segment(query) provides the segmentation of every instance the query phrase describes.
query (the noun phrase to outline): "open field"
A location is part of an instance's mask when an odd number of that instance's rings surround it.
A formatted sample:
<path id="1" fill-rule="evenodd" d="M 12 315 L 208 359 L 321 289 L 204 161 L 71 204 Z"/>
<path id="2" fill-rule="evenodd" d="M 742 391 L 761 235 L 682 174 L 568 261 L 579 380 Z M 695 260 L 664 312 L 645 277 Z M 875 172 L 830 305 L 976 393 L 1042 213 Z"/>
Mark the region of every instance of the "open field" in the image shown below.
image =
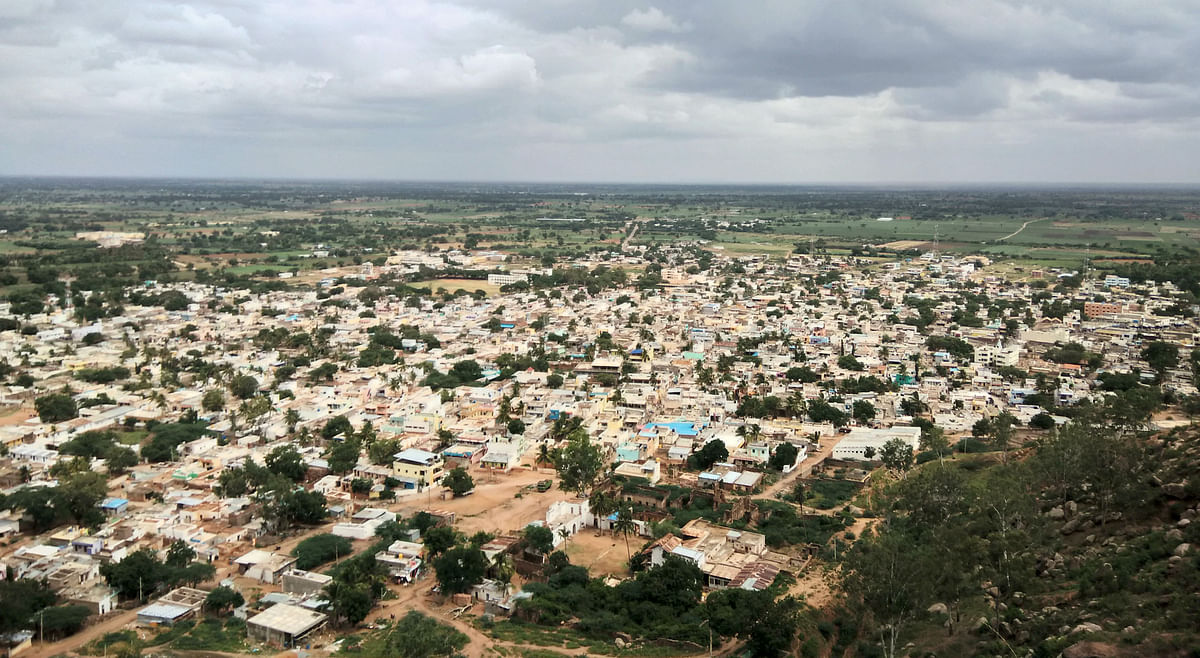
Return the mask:
<path id="1" fill-rule="evenodd" d="M 440 287 L 449 293 L 461 289 L 471 292 L 482 290 L 490 296 L 498 294 L 501 286 L 489 283 L 485 280 L 445 278 L 412 282 L 412 286 L 418 288 L 426 288 L 435 293 Z"/>

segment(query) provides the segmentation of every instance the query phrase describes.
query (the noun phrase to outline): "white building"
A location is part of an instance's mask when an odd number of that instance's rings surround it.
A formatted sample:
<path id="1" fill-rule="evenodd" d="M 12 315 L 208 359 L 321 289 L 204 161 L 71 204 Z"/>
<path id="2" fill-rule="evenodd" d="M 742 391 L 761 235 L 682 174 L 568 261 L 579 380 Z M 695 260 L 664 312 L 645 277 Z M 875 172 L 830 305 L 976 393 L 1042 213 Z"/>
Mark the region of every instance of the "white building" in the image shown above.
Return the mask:
<path id="1" fill-rule="evenodd" d="M 921 429 L 917 427 L 907 426 L 898 426 L 889 428 L 855 428 L 840 441 L 834 448 L 831 455 L 833 459 L 854 460 L 867 460 L 866 452 L 868 448 L 872 449 L 874 457 L 877 457 L 885 444 L 894 439 L 899 439 L 912 447 L 914 453 L 919 450 Z"/>

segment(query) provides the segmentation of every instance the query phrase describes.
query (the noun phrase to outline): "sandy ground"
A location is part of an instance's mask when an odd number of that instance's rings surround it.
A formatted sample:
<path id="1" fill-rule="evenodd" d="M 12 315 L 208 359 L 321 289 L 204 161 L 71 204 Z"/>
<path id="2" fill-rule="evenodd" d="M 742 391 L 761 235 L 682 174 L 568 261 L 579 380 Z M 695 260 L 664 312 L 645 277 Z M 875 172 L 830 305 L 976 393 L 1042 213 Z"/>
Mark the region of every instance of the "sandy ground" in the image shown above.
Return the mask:
<path id="1" fill-rule="evenodd" d="M 476 484 L 475 492 L 467 497 L 442 499 L 440 489 L 432 490 L 403 499 L 390 508 L 407 518 L 423 510 L 442 510 L 456 513 L 456 528 L 469 535 L 478 531 L 500 533 L 518 530 L 533 521 L 543 519 L 551 503 L 573 498 L 573 494 L 555 488 L 543 493 L 525 489 L 541 480 L 554 478 L 553 472 L 545 469 L 539 470 L 515 469 L 509 474 L 472 470 L 471 474 Z"/>
<path id="2" fill-rule="evenodd" d="M 21 407 L 14 407 L 0 412 L 0 426 L 13 426 L 21 424 L 35 415 L 35 411 L 31 408 L 23 406 Z"/>
<path id="3" fill-rule="evenodd" d="M 627 564 L 627 551 L 624 538 L 619 535 L 614 536 L 606 532 L 601 536 L 596 529 L 587 529 L 572 536 L 563 548 L 574 564 L 587 567 L 593 577 L 615 576 L 622 577 L 628 575 Z M 629 551 L 634 552 L 638 551 L 647 539 L 630 535 L 629 542 Z"/>

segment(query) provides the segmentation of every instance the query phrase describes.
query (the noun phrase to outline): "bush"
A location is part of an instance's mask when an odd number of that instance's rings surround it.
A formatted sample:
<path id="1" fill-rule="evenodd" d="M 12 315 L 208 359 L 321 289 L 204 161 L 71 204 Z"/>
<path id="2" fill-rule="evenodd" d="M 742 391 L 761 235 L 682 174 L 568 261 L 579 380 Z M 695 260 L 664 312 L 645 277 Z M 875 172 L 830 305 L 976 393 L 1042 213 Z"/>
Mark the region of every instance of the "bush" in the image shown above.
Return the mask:
<path id="1" fill-rule="evenodd" d="M 352 544 L 349 539 L 326 533 L 316 535 L 300 542 L 292 552 L 293 556 L 297 557 L 296 568 L 304 570 L 310 570 L 318 566 L 339 558 L 349 556 L 352 552 Z"/>

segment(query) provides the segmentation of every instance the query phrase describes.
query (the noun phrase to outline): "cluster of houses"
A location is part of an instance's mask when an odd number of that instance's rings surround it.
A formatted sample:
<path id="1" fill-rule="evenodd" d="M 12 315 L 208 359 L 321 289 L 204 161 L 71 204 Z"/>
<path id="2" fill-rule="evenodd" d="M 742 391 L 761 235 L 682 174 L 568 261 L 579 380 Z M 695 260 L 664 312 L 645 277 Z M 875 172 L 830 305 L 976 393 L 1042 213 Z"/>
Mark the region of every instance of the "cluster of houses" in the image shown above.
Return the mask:
<path id="1" fill-rule="evenodd" d="M 49 299 L 53 311 L 21 320 L 35 331 L 0 332 L 0 358 L 35 384 L 1 383 L 0 493 L 53 484 L 59 446 L 89 430 L 131 432 L 188 415 L 207 423 L 211 434 L 179 446 L 174 462 L 140 464 L 110 481 L 100 529 L 59 528 L 48 535 L 31 535 L 19 511 L 0 510 L 0 564 L 18 578 L 45 578 L 66 599 L 105 615 L 116 601 L 98 577 L 98 566 L 142 547 L 161 549 L 176 539 L 189 543 L 203 559 L 233 561 L 252 577 L 285 586 L 274 606 L 247 620 L 253 635 L 290 645 L 323 625 L 316 574 L 297 574 L 284 556 L 244 550 L 268 531 L 251 499 L 218 495 L 219 473 L 251 461 L 259 463 L 278 445 L 296 445 L 308 470 L 307 486 L 325 496 L 340 536 L 363 540 L 394 515 L 388 507 L 436 486 L 452 467 L 501 473 L 534 464 L 565 439 L 555 428 L 573 421 L 602 447 L 613 474 L 654 484 L 663 481 L 744 493 L 760 490 L 767 464 L 782 444 L 798 448 L 792 469 L 819 443 L 832 442 L 834 459 L 865 460 L 896 438 L 919 450 L 921 433 L 905 400 L 920 399 L 924 416 L 951 435 L 969 432 L 974 423 L 1007 411 L 1025 423 L 1043 410 L 1024 401 L 1038 391 L 1065 405 L 1100 395 L 1089 367 L 1045 359 L 1048 351 L 1071 342 L 1102 356 L 1108 372 L 1151 372 L 1139 355 L 1146 341 L 1161 340 L 1189 349 L 1196 344 L 1195 320 L 1170 314 L 1178 292 L 1170 283 L 1138 283 L 1112 276 L 1066 288 L 1053 285 L 1069 272 L 1029 271 L 1020 282 L 989 274 L 987 258 L 932 255 L 879 265 L 845 257 L 717 257 L 709 272 L 698 271 L 690 251 L 663 247 L 662 283 L 653 288 L 522 290 L 508 294 L 367 299 L 359 292 L 445 260 L 420 251 L 393 254 L 385 265 L 337 269 L 315 287 L 259 293 L 185 282 L 152 286 L 187 297 L 185 309 L 128 305 L 121 316 L 81 324 L 66 300 Z M 758 587 L 787 560 L 766 550 L 759 535 L 695 523 L 654 544 L 654 555 L 679 554 L 699 564 L 713 585 Z M 388 460 L 372 459 L 366 450 L 349 472 L 333 473 L 321 429 L 337 416 L 396 445 Z M 228 390 L 224 408 L 205 407 L 205 396 L 237 375 L 254 376 L 266 407 L 252 416 L 241 412 Z M 421 572 L 420 544 L 400 540 L 378 556 L 398 582 L 412 582 Z M 66 387 L 80 408 L 75 418 L 42 422 L 34 412 L 35 399 Z M 578 503 L 549 511 L 546 524 L 573 532 L 606 524 Z M 406 336 L 391 358 L 362 365 L 358 357 L 379 327 Z M 479 364 L 480 379 L 447 388 L 426 386 L 427 377 L 468 360 Z M 689 457 L 712 441 L 723 442 L 728 456 L 701 472 L 688 467 Z M 128 378 L 91 384 L 77 375 L 104 368 L 129 368 Z M 1182 394 L 1196 393 L 1183 364 L 1166 372 L 1166 382 Z M 493 283 L 527 283 L 544 270 L 497 270 Z M 843 413 L 846 421 L 813 420 L 805 410 L 820 400 Z M 748 400 L 772 398 L 778 406 L 770 414 L 740 415 Z M 977 305 L 966 322 L 961 294 L 969 292 L 1006 308 Z M 1046 316 L 1034 297 L 1084 308 Z M 887 385 L 863 390 L 830 383 L 870 376 Z M 929 347 L 930 335 L 962 341 L 970 352 Z M 596 256 L 567 265 L 582 269 L 617 265 Z M 504 265 L 504 255 L 482 254 L 463 263 Z M 644 266 L 648 257 L 634 249 L 619 261 Z M 278 329 L 297 342 L 263 338 Z M 740 268 L 736 278 L 718 272 L 726 264 Z"/>

